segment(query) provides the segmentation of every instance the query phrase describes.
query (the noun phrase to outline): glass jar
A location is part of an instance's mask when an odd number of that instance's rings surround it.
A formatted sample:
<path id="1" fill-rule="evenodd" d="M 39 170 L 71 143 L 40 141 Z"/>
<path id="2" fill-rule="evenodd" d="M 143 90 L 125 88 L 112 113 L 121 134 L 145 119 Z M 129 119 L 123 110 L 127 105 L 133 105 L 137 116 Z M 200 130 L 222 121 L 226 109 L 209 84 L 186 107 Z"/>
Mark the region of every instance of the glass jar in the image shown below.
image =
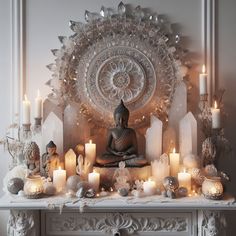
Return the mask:
<path id="1" fill-rule="evenodd" d="M 205 179 L 202 185 L 202 192 L 205 198 L 209 199 L 216 200 L 222 199 L 223 195 L 223 186 L 221 182 L 221 178 L 219 177 L 213 177 L 209 178 L 205 178 Z"/>
<path id="2" fill-rule="evenodd" d="M 36 199 L 42 197 L 43 191 L 43 182 L 41 178 L 41 176 L 37 175 L 33 175 L 35 176 L 30 176 L 26 178 L 26 181 L 24 187 L 24 191 L 26 198 L 32 199 Z"/>

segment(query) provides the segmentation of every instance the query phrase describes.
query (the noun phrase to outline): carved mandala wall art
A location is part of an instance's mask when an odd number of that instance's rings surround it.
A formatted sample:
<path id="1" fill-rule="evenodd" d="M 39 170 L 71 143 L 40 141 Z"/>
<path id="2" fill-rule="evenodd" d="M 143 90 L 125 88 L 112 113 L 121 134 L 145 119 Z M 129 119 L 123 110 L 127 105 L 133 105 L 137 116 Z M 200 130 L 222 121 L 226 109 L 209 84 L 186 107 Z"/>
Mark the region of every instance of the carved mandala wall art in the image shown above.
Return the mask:
<path id="1" fill-rule="evenodd" d="M 85 10 L 85 23 L 70 21 L 70 27 L 75 33 L 68 38 L 60 36 L 59 39 L 62 44 L 61 49 L 51 50 L 56 57 L 55 62 L 47 66 L 53 73 L 52 78 L 47 84 L 51 87 L 53 92 L 49 96 L 49 98 L 58 102 L 62 105 L 68 104 L 72 101 L 78 103 L 80 111 L 91 121 L 97 124 L 108 127 L 112 125 L 113 121 L 113 111 L 122 98 L 125 103 L 131 112 L 130 125 L 134 127 L 140 126 L 147 123 L 151 114 L 156 114 L 162 121 L 166 122 L 176 83 L 182 79 L 181 68 L 182 50 L 179 44 L 180 37 L 173 34 L 170 25 L 161 17 L 156 14 L 147 13 L 138 5 L 134 10 L 121 2 L 118 6 L 117 11 L 102 7 L 99 13 L 92 13 Z"/>

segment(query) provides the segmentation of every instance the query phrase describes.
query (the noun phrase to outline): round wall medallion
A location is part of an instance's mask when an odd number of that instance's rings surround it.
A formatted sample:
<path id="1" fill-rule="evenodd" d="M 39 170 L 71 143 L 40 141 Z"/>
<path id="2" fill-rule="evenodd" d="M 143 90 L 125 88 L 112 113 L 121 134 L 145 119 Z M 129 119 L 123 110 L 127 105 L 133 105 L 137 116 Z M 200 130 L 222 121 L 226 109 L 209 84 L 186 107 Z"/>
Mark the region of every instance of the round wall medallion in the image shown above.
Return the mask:
<path id="1" fill-rule="evenodd" d="M 67 104 L 72 101 L 77 102 L 80 109 L 80 113 L 84 114 L 90 121 L 100 126 L 109 126 L 113 125 L 113 110 L 122 99 L 131 112 L 130 115 L 130 126 L 141 126 L 149 122 L 149 116 L 154 114 L 158 116 L 163 122 L 167 121 L 168 112 L 172 99 L 176 82 L 182 79 L 181 72 L 181 54 L 176 46 L 179 42 L 179 35 L 173 35 L 168 24 L 155 13 L 147 13 L 139 6 L 128 11 L 126 6 L 121 2 L 118 7 L 117 11 L 112 11 L 108 8 L 102 7 L 100 13 L 92 13 L 85 10 L 85 23 L 71 21 L 71 28 L 75 33 L 68 38 L 64 37 L 58 37 L 63 45 L 60 50 L 51 50 L 56 57 L 55 64 L 51 64 L 47 67 L 53 72 L 53 78 L 47 83 L 52 87 L 53 93 L 48 97 L 56 100 L 63 104 Z"/>

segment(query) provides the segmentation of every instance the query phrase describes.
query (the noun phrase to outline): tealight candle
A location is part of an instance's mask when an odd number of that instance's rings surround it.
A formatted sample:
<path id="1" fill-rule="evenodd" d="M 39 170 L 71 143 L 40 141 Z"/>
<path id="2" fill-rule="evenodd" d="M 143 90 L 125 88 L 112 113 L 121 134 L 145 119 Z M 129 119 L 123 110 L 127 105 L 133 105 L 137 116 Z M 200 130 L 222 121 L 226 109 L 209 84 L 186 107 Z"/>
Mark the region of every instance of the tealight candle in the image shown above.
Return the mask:
<path id="1" fill-rule="evenodd" d="M 213 129 L 217 129 L 220 128 L 221 124 L 220 115 L 220 110 L 221 109 L 217 108 L 217 103 L 215 100 L 214 104 L 214 108 L 211 109 L 212 117 L 212 127 Z"/>
<path id="2" fill-rule="evenodd" d="M 96 144 L 92 143 L 92 140 L 90 140 L 88 144 L 87 142 L 85 145 L 85 157 L 88 161 L 89 162 L 93 165 L 95 163 L 96 153 Z"/>
<path id="3" fill-rule="evenodd" d="M 37 97 L 35 99 L 35 112 L 34 117 L 37 118 L 42 118 L 42 97 L 40 96 L 40 92 L 38 89 L 37 93 Z"/>
<path id="4" fill-rule="evenodd" d="M 221 178 L 219 177 L 212 177 L 210 178 L 205 178 L 205 179 L 202 185 L 202 192 L 204 196 L 205 197 L 209 199 L 217 200 L 222 198 L 223 196 L 223 186 L 221 182 Z"/>
<path id="5" fill-rule="evenodd" d="M 207 75 L 205 71 L 206 69 L 205 70 L 205 65 L 203 65 L 202 68 L 202 72 L 199 76 L 199 89 L 200 95 L 204 95 L 207 94 Z"/>
<path id="6" fill-rule="evenodd" d="M 176 177 L 178 173 L 179 169 L 179 164 L 180 154 L 175 152 L 175 147 L 173 150 L 173 153 L 170 153 L 170 170 L 171 176 L 172 176 Z"/>
<path id="7" fill-rule="evenodd" d="M 56 187 L 57 191 L 57 192 L 61 192 L 64 188 L 66 183 L 66 170 L 61 169 L 61 167 L 59 167 L 59 169 L 53 171 L 53 185 Z"/>
<path id="8" fill-rule="evenodd" d="M 23 105 L 22 118 L 22 123 L 24 124 L 28 124 L 32 123 L 30 121 L 30 116 L 31 104 L 29 100 L 28 100 L 26 95 L 24 95 Z"/>
<path id="9" fill-rule="evenodd" d="M 156 185 L 155 181 L 151 180 L 150 178 L 149 180 L 144 182 L 143 184 L 143 188 L 145 195 L 152 195 L 156 193 Z"/>
<path id="10" fill-rule="evenodd" d="M 184 172 L 182 172 L 178 173 L 178 175 L 179 187 L 183 187 L 187 188 L 189 194 L 191 191 L 191 174 L 187 173 L 184 169 Z"/>
<path id="11" fill-rule="evenodd" d="M 100 184 L 100 174 L 94 171 L 93 172 L 88 174 L 88 181 L 91 187 L 97 192 L 98 192 Z"/>

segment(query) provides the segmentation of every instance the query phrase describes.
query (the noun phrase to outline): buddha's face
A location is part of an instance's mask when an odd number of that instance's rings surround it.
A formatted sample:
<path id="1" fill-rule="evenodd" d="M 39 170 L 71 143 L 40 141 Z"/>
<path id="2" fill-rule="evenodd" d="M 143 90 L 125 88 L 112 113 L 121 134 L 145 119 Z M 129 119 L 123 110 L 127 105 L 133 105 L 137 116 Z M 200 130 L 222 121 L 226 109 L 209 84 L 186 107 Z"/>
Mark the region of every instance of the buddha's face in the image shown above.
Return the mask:
<path id="1" fill-rule="evenodd" d="M 118 113 L 114 116 L 116 126 L 119 127 L 123 128 L 127 127 L 128 123 L 128 116 L 126 114 Z"/>
<path id="2" fill-rule="evenodd" d="M 56 153 L 56 147 L 47 147 L 47 151 L 49 155 L 54 155 L 52 154 Z"/>

